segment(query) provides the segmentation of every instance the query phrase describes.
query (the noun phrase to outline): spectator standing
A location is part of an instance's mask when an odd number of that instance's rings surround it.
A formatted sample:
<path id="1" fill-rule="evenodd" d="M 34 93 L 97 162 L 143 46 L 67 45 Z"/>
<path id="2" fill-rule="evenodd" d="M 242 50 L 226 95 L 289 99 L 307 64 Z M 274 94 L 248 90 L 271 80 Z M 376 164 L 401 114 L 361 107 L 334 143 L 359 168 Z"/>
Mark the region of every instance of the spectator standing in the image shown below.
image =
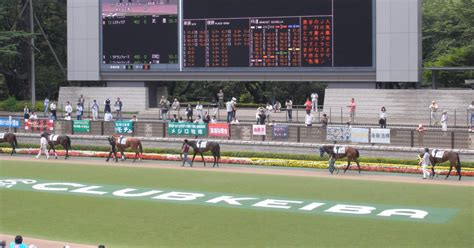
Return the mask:
<path id="1" fill-rule="evenodd" d="M 311 113 L 306 113 L 305 119 L 305 123 L 307 127 L 313 126 L 312 125 L 313 119 L 313 115 L 312 117 Z"/>
<path id="2" fill-rule="evenodd" d="M 30 110 L 28 106 L 26 105 L 25 104 L 24 111 L 24 120 L 29 120 L 30 114 Z"/>
<path id="3" fill-rule="evenodd" d="M 111 102 L 109 98 L 107 98 L 104 103 L 104 113 L 111 113 L 111 105 L 110 107 Z"/>
<path id="4" fill-rule="evenodd" d="M 165 98 L 167 97 L 163 96 L 162 97 L 160 101 L 161 119 L 164 121 L 168 119 L 169 105 L 169 101 Z"/>
<path id="5" fill-rule="evenodd" d="M 471 113 L 467 116 L 469 116 L 469 120 L 468 121 L 470 124 L 470 128 L 469 128 L 472 133 L 474 130 L 473 131 L 474 121 L 474 101 L 472 101 L 470 105 L 468 107 L 468 112 Z"/>
<path id="6" fill-rule="evenodd" d="M 186 114 L 187 120 L 188 122 L 192 122 L 193 120 L 193 110 L 190 104 L 189 103 L 186 109 Z"/>
<path id="7" fill-rule="evenodd" d="M 50 109 L 52 117 L 53 120 L 57 120 L 57 107 L 55 103 L 56 102 L 51 102 L 50 107 Z"/>
<path id="8" fill-rule="evenodd" d="M 64 112 L 70 116 L 72 115 L 73 108 L 72 107 L 72 106 L 68 100 L 64 109 Z"/>
<path id="9" fill-rule="evenodd" d="M 306 113 L 309 114 L 311 113 L 312 105 L 312 103 L 309 97 L 307 97 L 307 99 L 305 103 L 304 104 Z"/>
<path id="10" fill-rule="evenodd" d="M 221 88 L 217 94 L 218 102 L 218 108 L 220 109 L 224 107 L 224 102 L 223 104 L 224 98 L 224 94 L 222 90 Z"/>
<path id="11" fill-rule="evenodd" d="M 237 104 L 237 100 L 234 96 L 232 99 L 232 113 L 233 111 L 232 116 L 234 118 L 236 118 Z"/>
<path id="12" fill-rule="evenodd" d="M 288 119 L 291 123 L 292 121 L 292 117 L 293 103 L 291 99 L 287 99 L 285 103 L 286 110 L 287 110 Z"/>
<path id="13" fill-rule="evenodd" d="M 447 111 L 443 110 L 440 123 L 441 123 L 442 129 L 442 131 L 446 132 L 447 131 L 447 127 L 448 117 Z"/>
<path id="14" fill-rule="evenodd" d="M 46 97 L 44 101 L 44 117 L 46 117 L 46 116 L 49 111 L 48 112 L 49 106 L 50 101 L 48 97 Z"/>
<path id="15" fill-rule="evenodd" d="M 23 244 L 23 240 L 22 236 L 19 235 L 15 237 L 15 241 L 11 242 L 9 247 L 12 248 L 28 248 L 28 245 L 24 243 Z"/>
<path id="16" fill-rule="evenodd" d="M 117 97 L 117 99 L 114 105 L 115 110 L 116 112 L 116 116 L 117 120 L 122 120 L 122 114 L 123 104 L 120 98 L 121 97 Z"/>
<path id="17" fill-rule="evenodd" d="M 232 104 L 233 106 L 232 100 L 230 100 L 226 103 L 227 119 L 227 123 L 230 123 L 232 121 L 233 115 L 233 109 Z"/>
<path id="18" fill-rule="evenodd" d="M 328 123 L 328 121 L 327 114 L 323 114 L 321 119 L 321 123 L 322 127 L 327 127 Z"/>
<path id="19" fill-rule="evenodd" d="M 81 120 L 82 118 L 83 108 L 81 104 L 82 103 L 77 103 L 76 110 L 76 112 L 77 120 Z"/>
<path id="20" fill-rule="evenodd" d="M 93 102 L 91 106 L 92 116 L 94 121 L 98 120 L 99 105 L 98 104 L 96 100 L 93 100 Z"/>
<path id="21" fill-rule="evenodd" d="M 273 106 L 269 103 L 267 103 L 265 114 L 266 116 L 266 120 L 269 121 L 270 121 L 271 113 L 273 110 Z"/>
<path id="22" fill-rule="evenodd" d="M 260 107 L 257 108 L 256 115 L 256 123 L 258 126 L 261 122 L 261 118 L 263 118 L 264 114 L 264 108 L 260 106 Z"/>
<path id="23" fill-rule="evenodd" d="M 82 112 L 84 109 L 85 100 L 84 98 L 82 94 L 81 93 L 79 100 L 78 98 L 78 102 L 82 107 Z M 81 114 L 82 117 L 83 113 L 83 111 Z"/>
<path id="24" fill-rule="evenodd" d="M 352 125 L 355 121 L 355 117 L 356 107 L 355 99 L 353 97 L 351 100 L 351 103 L 347 106 L 349 109 L 350 121 Z"/>
<path id="25" fill-rule="evenodd" d="M 387 118 L 386 108 L 383 106 L 381 109 L 381 111 L 379 115 L 379 123 L 381 128 L 386 128 Z"/>
<path id="26" fill-rule="evenodd" d="M 430 173 L 428 169 L 428 166 L 432 165 L 431 164 L 429 150 L 430 149 L 426 148 L 425 147 L 423 156 L 418 164 L 422 166 L 422 169 L 423 175 L 422 179 L 427 179 L 427 175 L 429 178 L 430 174 Z"/>
<path id="27" fill-rule="evenodd" d="M 195 108 L 196 109 L 196 113 L 198 116 L 203 117 L 203 106 L 200 102 L 199 100 Z"/>
<path id="28" fill-rule="evenodd" d="M 426 128 L 421 124 L 420 123 L 416 129 L 415 129 L 418 133 L 418 143 L 421 145 L 419 146 L 423 146 L 424 132 L 425 134 Z"/>
<path id="29" fill-rule="evenodd" d="M 110 112 L 106 112 L 104 115 L 104 121 L 108 122 L 113 120 L 113 117 L 111 113 Z"/>
<path id="30" fill-rule="evenodd" d="M 317 93 L 315 92 L 311 94 L 312 108 L 313 112 L 316 112 L 318 109 L 318 99 L 319 97 Z"/>
<path id="31" fill-rule="evenodd" d="M 178 112 L 179 114 L 180 108 L 180 102 L 175 98 L 172 104 L 172 108 L 173 110 Z"/>
<path id="32" fill-rule="evenodd" d="M 48 160 L 49 159 L 49 155 L 47 149 L 48 143 L 48 139 L 47 141 L 46 135 L 42 134 L 40 140 L 40 146 L 39 151 L 36 157 L 38 160 L 43 152 Z"/>
<path id="33" fill-rule="evenodd" d="M 437 115 L 437 113 L 439 106 L 437 102 L 433 100 L 430 106 L 429 105 L 431 121 L 429 122 L 432 123 L 434 125 L 438 125 L 439 123 Z"/>
<path id="34" fill-rule="evenodd" d="M 212 109 L 212 115 L 213 115 L 217 116 L 218 114 L 219 108 L 218 104 L 215 99 L 213 99 L 210 105 Z"/>

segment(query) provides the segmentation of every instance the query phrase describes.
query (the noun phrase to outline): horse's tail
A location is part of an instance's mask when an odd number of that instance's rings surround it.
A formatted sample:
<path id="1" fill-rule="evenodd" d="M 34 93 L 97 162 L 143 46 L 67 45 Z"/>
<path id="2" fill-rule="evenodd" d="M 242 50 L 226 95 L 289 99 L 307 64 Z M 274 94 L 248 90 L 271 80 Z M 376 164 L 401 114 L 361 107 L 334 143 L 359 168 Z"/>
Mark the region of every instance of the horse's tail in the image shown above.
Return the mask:
<path id="1" fill-rule="evenodd" d="M 356 157 L 359 158 L 360 154 L 358 149 L 356 149 Z"/>
<path id="2" fill-rule="evenodd" d="M 221 145 L 217 144 L 217 150 L 216 148 L 217 152 L 217 158 L 219 161 L 221 157 L 220 156 L 220 146 Z"/>
<path id="3" fill-rule="evenodd" d="M 69 136 L 66 136 L 67 149 L 70 150 L 72 150 L 71 144 L 71 140 Z"/>
<path id="4" fill-rule="evenodd" d="M 140 154 L 141 155 L 143 155 L 143 149 L 141 141 L 138 141 L 138 146 Z"/>

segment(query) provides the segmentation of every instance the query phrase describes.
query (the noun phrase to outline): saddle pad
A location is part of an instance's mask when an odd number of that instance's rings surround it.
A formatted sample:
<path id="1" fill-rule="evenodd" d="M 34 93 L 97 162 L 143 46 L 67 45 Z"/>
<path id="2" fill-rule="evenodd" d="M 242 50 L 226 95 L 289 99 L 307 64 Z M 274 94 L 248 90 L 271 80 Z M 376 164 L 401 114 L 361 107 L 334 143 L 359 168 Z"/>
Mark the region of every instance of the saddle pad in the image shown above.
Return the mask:
<path id="1" fill-rule="evenodd" d="M 49 140 L 54 142 L 57 141 L 57 140 L 59 136 L 60 135 L 50 135 L 49 138 Z"/>
<path id="2" fill-rule="evenodd" d="M 128 138 L 123 137 L 125 138 L 121 138 L 119 141 L 119 144 L 124 145 L 126 145 L 127 139 Z"/>
<path id="3" fill-rule="evenodd" d="M 441 150 L 433 150 L 432 152 L 432 156 L 436 158 L 443 158 L 444 154 L 445 151 Z"/>
<path id="4" fill-rule="evenodd" d="M 198 141 L 197 144 L 197 148 L 203 149 L 206 148 L 207 142 L 208 141 Z"/>
<path id="5" fill-rule="evenodd" d="M 333 148 L 333 152 L 336 154 L 344 154 L 345 152 L 345 147 L 343 146 L 336 146 Z"/>
<path id="6" fill-rule="evenodd" d="M 0 133 L 0 139 L 4 139 L 5 133 Z"/>

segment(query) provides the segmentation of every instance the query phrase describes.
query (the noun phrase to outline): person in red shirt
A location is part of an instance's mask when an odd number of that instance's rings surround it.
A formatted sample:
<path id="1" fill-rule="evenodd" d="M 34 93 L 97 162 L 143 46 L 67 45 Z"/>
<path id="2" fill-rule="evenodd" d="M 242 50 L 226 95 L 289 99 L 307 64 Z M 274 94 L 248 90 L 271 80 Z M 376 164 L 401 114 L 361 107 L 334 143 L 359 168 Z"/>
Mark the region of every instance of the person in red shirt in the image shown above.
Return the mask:
<path id="1" fill-rule="evenodd" d="M 356 105 L 355 100 L 356 99 L 352 98 L 351 103 L 347 106 L 349 109 L 350 119 L 350 123 L 352 124 L 354 123 L 355 115 Z"/>
<path id="2" fill-rule="evenodd" d="M 304 105 L 305 107 L 306 113 L 309 114 L 311 113 L 312 105 L 312 103 L 309 97 L 307 97 L 307 99 Z"/>
<path id="3" fill-rule="evenodd" d="M 183 168 L 186 162 L 192 167 L 192 163 L 190 159 L 188 157 L 189 152 L 190 148 L 189 144 L 187 139 L 185 139 L 181 149 L 181 153 L 183 154 L 183 162 L 182 166 Z"/>

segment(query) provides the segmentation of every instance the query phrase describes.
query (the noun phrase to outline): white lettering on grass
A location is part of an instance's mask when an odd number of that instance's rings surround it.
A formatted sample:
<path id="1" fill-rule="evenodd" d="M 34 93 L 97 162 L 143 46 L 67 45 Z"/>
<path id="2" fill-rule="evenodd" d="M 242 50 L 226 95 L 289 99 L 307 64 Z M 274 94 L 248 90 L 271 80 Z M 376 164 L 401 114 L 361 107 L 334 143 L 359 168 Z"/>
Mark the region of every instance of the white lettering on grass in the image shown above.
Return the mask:
<path id="1" fill-rule="evenodd" d="M 58 186 L 68 186 L 77 188 L 81 187 L 85 187 L 86 185 L 74 183 L 44 183 L 42 184 L 37 184 L 32 187 L 33 189 L 45 191 L 68 191 L 68 187 L 55 187 Z"/>
<path id="2" fill-rule="evenodd" d="M 220 197 L 214 198 L 210 200 L 209 200 L 205 202 L 212 203 L 216 203 L 223 202 L 227 203 L 231 205 L 243 205 L 238 201 L 250 200 L 254 200 L 259 198 L 248 198 L 244 197 L 240 198 L 235 198 L 231 196 L 222 196 Z"/>
<path id="3" fill-rule="evenodd" d="M 70 191 L 70 192 L 75 193 L 93 194 L 94 195 L 103 195 L 108 193 L 109 192 L 99 191 L 94 191 L 94 189 L 98 189 L 103 187 L 101 186 L 90 186 L 86 187 Z"/>
<path id="4" fill-rule="evenodd" d="M 164 194 L 153 197 L 153 199 L 169 200 L 184 201 L 190 201 L 195 200 L 199 197 L 203 197 L 205 195 L 203 194 L 197 193 L 177 192 L 170 192 Z"/>
<path id="5" fill-rule="evenodd" d="M 420 210 L 410 209 L 390 209 L 384 211 L 377 215 L 380 216 L 389 217 L 395 215 L 405 216 L 409 216 L 411 218 L 420 219 L 424 219 L 428 214 L 428 212 Z"/>
<path id="6" fill-rule="evenodd" d="M 325 212 L 338 213 L 344 213 L 361 215 L 366 214 L 370 214 L 373 210 L 377 209 L 374 207 L 366 206 L 350 205 L 338 204 L 326 210 L 325 211 Z"/>
<path id="7" fill-rule="evenodd" d="M 251 206 L 260 207 L 273 208 L 288 209 L 292 207 L 290 206 L 289 206 L 286 204 L 292 203 L 296 203 L 300 204 L 304 202 L 300 201 L 296 201 L 284 200 L 268 199 L 266 199 L 268 200 L 264 200 L 253 205 Z"/>
<path id="8" fill-rule="evenodd" d="M 125 189 L 124 189 L 113 192 L 113 195 L 117 196 L 126 197 L 138 197 L 149 196 L 155 194 L 161 193 L 164 191 L 154 190 L 148 191 L 141 193 L 128 193 L 131 192 L 136 191 L 139 189 L 127 188 Z"/>
<path id="9" fill-rule="evenodd" d="M 299 210 L 310 211 L 315 209 L 323 205 L 325 205 L 325 203 L 312 203 L 308 205 L 301 208 L 299 208 Z"/>

